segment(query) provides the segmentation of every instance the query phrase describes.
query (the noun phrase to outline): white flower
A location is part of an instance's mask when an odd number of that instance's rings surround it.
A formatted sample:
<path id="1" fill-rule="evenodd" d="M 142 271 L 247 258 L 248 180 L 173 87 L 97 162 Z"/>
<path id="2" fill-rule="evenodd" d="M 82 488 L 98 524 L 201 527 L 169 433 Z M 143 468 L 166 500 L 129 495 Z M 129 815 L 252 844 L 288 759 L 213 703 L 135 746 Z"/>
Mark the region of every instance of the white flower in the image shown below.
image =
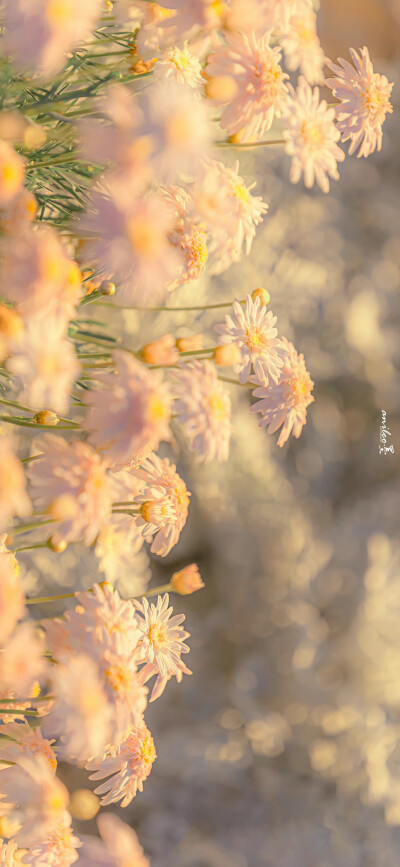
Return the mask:
<path id="1" fill-rule="evenodd" d="M 19 460 L 16 455 L 13 440 L 10 436 L 4 436 L 0 435 L 0 530 L 4 527 L 12 516 L 16 516 L 23 517 L 31 513 L 32 508 L 30 500 L 26 492 L 26 479 L 22 463 Z"/>
<path id="2" fill-rule="evenodd" d="M 102 864 L 111 866 L 110 857 L 112 861 L 112 867 L 150 867 L 150 863 L 145 855 L 134 830 L 113 813 L 105 812 L 98 817 L 97 822 L 103 843 L 96 838 L 86 838 L 84 845 L 80 853 L 79 863 L 80 867 L 98 867 Z"/>
<path id="3" fill-rule="evenodd" d="M 71 825 L 71 818 L 66 810 L 63 816 L 49 831 L 42 840 L 38 840 L 32 845 L 24 856 L 23 864 L 31 865 L 31 867 L 63 867 L 69 867 L 79 859 L 77 849 L 82 845 L 80 841 L 74 834 Z"/>
<path id="4" fill-rule="evenodd" d="M 143 791 L 143 783 L 150 773 L 156 756 L 153 738 L 144 723 L 142 726 L 133 728 L 115 749 L 101 760 L 88 763 L 87 768 L 91 773 L 90 779 L 96 780 L 109 778 L 95 789 L 96 794 L 102 795 L 101 801 L 103 806 L 120 801 L 122 807 L 128 806 L 136 795 L 137 791 Z"/>
<path id="5" fill-rule="evenodd" d="M 27 621 L 18 624 L 12 635 L 3 646 L 0 656 L 0 694 L 9 692 L 20 698 L 30 697 L 34 685 L 41 680 L 46 669 L 46 663 L 43 655 L 44 649 L 37 630 L 31 622 Z"/>
<path id="6" fill-rule="evenodd" d="M 176 471 L 175 465 L 171 464 L 168 459 L 160 459 L 156 454 L 151 454 L 134 473 L 146 484 L 140 494 L 135 497 L 135 502 L 140 505 L 140 514 L 135 520 L 145 539 L 155 536 L 152 542 L 151 551 L 161 556 L 166 556 L 174 545 L 176 545 L 187 518 L 190 494 L 187 490 L 185 483 Z"/>
<path id="7" fill-rule="evenodd" d="M 182 365 L 179 370 L 170 372 L 173 380 L 173 394 L 176 399 L 174 408 L 177 414 L 177 420 L 196 454 L 199 461 L 210 461 L 214 459 L 222 461 L 228 460 L 231 431 L 231 403 L 229 394 L 224 388 L 211 361 L 195 361 L 191 363 Z"/>
<path id="8" fill-rule="evenodd" d="M 135 602 L 138 615 L 138 623 L 141 634 L 139 645 L 139 663 L 146 662 L 140 673 L 140 677 L 145 683 L 156 674 L 157 678 L 152 691 L 151 702 L 160 696 L 163 691 L 168 680 L 174 675 L 180 682 L 183 673 L 190 674 L 192 673 L 182 661 L 181 654 L 191 651 L 185 641 L 189 634 L 181 625 L 185 618 L 184 614 L 171 616 L 174 608 L 169 607 L 169 594 L 158 596 L 156 604 L 148 602 L 145 596 L 141 602 Z"/>
<path id="9" fill-rule="evenodd" d="M 10 636 L 16 625 L 17 621 L 21 619 L 25 612 L 25 599 L 24 594 L 18 574 L 18 567 L 14 555 L 5 551 L 3 552 L 0 547 L 0 646 Z M 4 537 L 0 537 L 0 543 L 2 547 Z"/>
<path id="10" fill-rule="evenodd" d="M 261 382 L 278 381 L 284 358 L 287 353 L 281 340 L 277 337 L 276 318 L 265 306 L 261 306 L 258 296 L 253 302 L 251 295 L 247 294 L 245 309 L 237 300 L 232 303 L 234 316 L 226 315 L 224 324 L 214 326 L 215 330 L 220 334 L 219 341 L 221 345 L 234 344 L 239 349 L 241 357 L 239 362 L 234 367 L 235 372 L 239 373 L 239 382 L 244 383 L 248 380 L 252 366 L 256 375 Z"/>
<path id="11" fill-rule="evenodd" d="M 166 50 L 157 61 L 154 68 L 154 76 L 157 78 L 170 78 L 174 80 L 179 84 L 185 84 L 192 88 L 198 88 L 204 84 L 204 80 L 201 74 L 202 70 L 201 64 L 197 56 L 190 52 L 186 44 L 183 48 L 173 47 Z"/>
<path id="12" fill-rule="evenodd" d="M 95 552 L 98 562 L 98 567 L 105 575 L 108 581 L 115 583 L 123 575 L 128 575 L 132 567 L 133 559 L 143 545 L 143 536 L 138 529 L 132 518 L 127 515 L 119 515 L 115 514 L 111 520 L 101 528 L 96 541 Z M 132 578 L 132 585 L 137 593 L 145 589 L 145 585 L 133 571 Z"/>
<path id="13" fill-rule="evenodd" d="M 301 72 L 310 84 L 321 84 L 324 80 L 323 69 L 325 62 L 325 55 L 319 40 L 316 27 L 317 18 L 315 13 L 307 0 L 304 3 L 299 3 L 295 13 L 290 19 L 288 28 L 280 38 L 280 43 L 284 49 L 286 65 L 289 70 L 295 70 L 299 68 Z"/>
<path id="14" fill-rule="evenodd" d="M 21 825 L 15 836 L 15 841 L 20 845 L 29 847 L 43 840 L 59 822 L 63 821 L 68 801 L 68 792 L 64 785 L 56 778 L 47 760 L 41 755 L 33 755 L 29 758 L 22 756 L 15 765 L 4 767 L 0 770 L 0 787 L 3 797 L 0 801 L 0 816 L 6 815 L 10 820 L 15 821 Z"/>
<path id="15" fill-rule="evenodd" d="M 20 758 L 24 756 L 29 758 L 35 755 L 43 756 L 48 762 L 54 774 L 57 768 L 57 759 L 54 751 L 52 747 L 54 740 L 49 740 L 43 736 L 40 727 L 33 729 L 25 719 L 21 718 L 20 720 L 8 722 L 0 726 L 0 759 L 3 761 L 13 763 L 19 762 Z"/>

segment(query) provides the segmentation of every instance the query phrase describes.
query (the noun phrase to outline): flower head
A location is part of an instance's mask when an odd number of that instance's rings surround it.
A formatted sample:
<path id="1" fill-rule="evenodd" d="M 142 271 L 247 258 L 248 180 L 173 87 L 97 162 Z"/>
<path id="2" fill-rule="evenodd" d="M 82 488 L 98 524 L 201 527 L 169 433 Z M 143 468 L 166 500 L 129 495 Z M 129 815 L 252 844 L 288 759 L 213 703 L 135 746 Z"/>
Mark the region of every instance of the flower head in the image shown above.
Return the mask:
<path id="1" fill-rule="evenodd" d="M 284 50 L 286 65 L 289 70 L 295 70 L 299 68 L 301 72 L 310 84 L 321 84 L 324 80 L 323 69 L 325 62 L 325 55 L 317 34 L 316 23 L 316 15 L 308 0 L 299 3 L 294 15 L 290 18 L 288 28 L 279 40 Z"/>
<path id="2" fill-rule="evenodd" d="M 0 211 L 0 226 L 3 232 L 13 235 L 25 230 L 28 225 L 34 220 L 37 212 L 37 202 L 32 192 L 23 186 L 10 203 Z"/>
<path id="3" fill-rule="evenodd" d="M 298 439 L 306 422 L 307 407 L 315 400 L 311 393 L 314 385 L 306 368 L 303 355 L 297 353 L 294 347 L 290 342 L 282 338 L 288 352 L 278 383 L 265 386 L 260 384 L 255 376 L 250 379 L 258 386 L 253 392 L 254 397 L 261 398 L 251 407 L 251 411 L 261 413 L 260 427 L 268 426 L 268 433 L 272 434 L 282 426 L 282 430 L 278 439 L 278 446 L 283 446 L 291 433 Z"/>
<path id="4" fill-rule="evenodd" d="M 145 855 L 134 830 L 113 813 L 107 812 L 98 816 L 97 823 L 103 843 L 96 839 L 86 839 L 84 847 L 81 852 L 80 861 L 82 867 L 98 867 L 101 858 L 107 858 L 111 856 L 113 860 L 113 867 L 128 867 L 129 863 L 135 867 L 150 867 L 150 862 Z"/>
<path id="5" fill-rule="evenodd" d="M 215 368 L 210 361 L 194 361 L 193 363 L 182 365 L 179 370 L 171 372 L 177 419 L 197 456 L 199 461 L 210 461 L 214 459 L 221 461 L 228 460 L 231 431 L 231 401 L 228 393 L 219 379 Z"/>
<path id="6" fill-rule="evenodd" d="M 335 180 L 339 178 L 337 163 L 344 160 L 345 154 L 337 144 L 340 134 L 334 122 L 335 113 L 333 108 L 328 108 L 326 101 L 320 100 L 318 87 L 313 88 L 301 77 L 296 91 L 289 85 L 290 95 L 286 103 L 284 114 L 284 129 L 283 134 L 286 141 L 285 151 L 292 157 L 290 178 L 293 183 L 297 183 L 303 173 L 306 187 L 311 188 L 316 180 L 323 192 L 330 192 L 329 176 Z"/>
<path id="7" fill-rule="evenodd" d="M 185 483 L 176 471 L 175 465 L 171 464 L 168 459 L 160 459 L 156 454 L 151 454 L 134 473 L 146 484 L 140 494 L 135 497 L 135 502 L 140 505 L 140 514 L 135 520 L 145 539 L 150 539 L 154 536 L 151 547 L 151 551 L 165 557 L 178 541 L 187 518 L 190 494 L 187 490 Z"/>
<path id="8" fill-rule="evenodd" d="M 56 755 L 52 747 L 53 740 L 49 740 L 43 737 L 40 727 L 32 728 L 25 718 L 18 721 L 12 721 L 0 726 L 0 734 L 2 738 L 0 742 L 0 759 L 5 762 L 16 763 L 23 756 L 29 757 L 33 755 L 42 755 L 47 761 L 55 774 L 57 767 L 57 760 Z"/>
<path id="9" fill-rule="evenodd" d="M 131 576 L 130 585 L 134 594 L 145 590 L 147 581 L 131 567 L 135 556 L 143 545 L 143 536 L 130 517 L 126 515 L 118 515 L 114 514 L 113 519 L 101 528 L 96 541 L 95 553 L 98 560 L 98 567 L 105 575 L 108 581 L 113 583 L 126 574 Z"/>
<path id="10" fill-rule="evenodd" d="M 201 74 L 202 70 L 201 63 L 197 56 L 191 53 L 186 45 L 182 48 L 175 46 L 166 50 L 157 61 L 153 71 L 156 78 L 170 78 L 174 80 L 179 84 L 185 84 L 193 88 L 198 88 L 205 83 Z"/>
<path id="11" fill-rule="evenodd" d="M 389 82 L 386 76 L 374 72 L 368 50 L 364 45 L 359 54 L 353 49 L 349 49 L 354 66 L 340 57 L 338 64 L 328 63 L 335 76 L 326 80 L 327 86 L 331 88 L 334 97 L 341 101 L 335 107 L 338 128 L 341 134 L 342 141 L 350 140 L 349 154 L 353 154 L 359 148 L 358 157 L 367 157 L 376 150 L 380 151 L 382 143 L 382 126 L 386 118 L 386 114 L 394 111 L 390 102 L 390 97 L 393 84 Z"/>
<path id="12" fill-rule="evenodd" d="M 181 252 L 182 262 L 180 271 L 175 280 L 170 282 L 167 287 L 170 292 L 178 286 L 200 278 L 204 271 L 208 258 L 207 240 L 208 236 L 205 230 L 204 223 L 200 223 L 194 212 L 192 200 L 188 192 L 181 187 L 171 185 L 162 188 L 161 192 L 175 216 L 175 224 L 169 235 L 170 244 Z"/>
<path id="13" fill-rule="evenodd" d="M 61 818 L 49 831 L 42 840 L 38 840 L 32 845 L 24 856 L 23 864 L 30 865 L 34 867 L 68 867 L 80 859 L 76 850 L 82 845 L 80 840 L 74 834 L 71 825 L 71 817 L 66 810 Z"/>
<path id="14" fill-rule="evenodd" d="M 17 625 L 10 638 L 4 643 L 0 655 L 0 695 L 6 697 L 10 694 L 19 698 L 24 698 L 31 695 L 34 687 L 43 676 L 46 670 L 46 663 L 43 654 L 44 648 L 40 637 L 32 622 L 24 621 Z"/>
<path id="15" fill-rule="evenodd" d="M 103 806 L 120 801 L 122 807 L 128 806 L 136 795 L 137 791 L 143 791 L 143 783 L 150 774 L 156 755 L 153 738 L 144 724 L 139 727 L 132 728 L 119 745 L 101 760 L 88 762 L 87 769 L 92 772 L 90 778 L 94 780 L 109 778 L 95 789 L 96 794 L 102 795 L 101 801 Z"/>
<path id="16" fill-rule="evenodd" d="M 255 374 L 261 382 L 278 381 L 286 353 L 284 346 L 277 335 L 276 323 L 277 319 L 265 306 L 261 306 L 258 297 L 253 301 L 251 296 L 247 294 L 245 309 L 237 300 L 233 302 L 233 316 L 229 314 L 225 316 L 225 324 L 217 325 L 213 327 L 220 334 L 219 341 L 222 345 L 234 344 L 239 350 L 240 356 L 238 363 L 234 365 L 234 370 L 239 373 L 239 382 L 244 383 L 248 380 L 252 365 Z"/>
<path id="17" fill-rule="evenodd" d="M 161 441 L 170 439 L 169 423 L 170 419 L 170 397 L 168 389 L 158 372 L 149 370 L 141 363 L 126 352 L 118 350 L 113 353 L 116 373 L 107 373 L 99 380 L 104 388 L 97 391 L 92 390 L 87 397 L 89 408 L 87 420 L 87 426 L 91 433 L 88 441 L 97 449 L 102 452 L 111 466 L 122 466 L 142 460 L 152 449 L 156 449 Z"/>
<path id="18" fill-rule="evenodd" d="M 0 774 L 1 791 L 4 798 L 0 802 L 0 816 L 5 815 L 19 823 L 21 827 L 15 835 L 15 841 L 20 845 L 31 846 L 40 842 L 50 834 L 55 825 L 64 820 L 68 797 L 67 789 L 56 777 L 46 758 L 39 754 L 33 754 L 29 757 L 21 756 L 16 764 L 1 769 Z"/>
<path id="19" fill-rule="evenodd" d="M 174 573 L 171 578 L 171 587 L 173 591 L 181 595 L 188 595 L 201 589 L 205 586 L 200 575 L 198 567 L 195 563 L 193 563 Z"/>

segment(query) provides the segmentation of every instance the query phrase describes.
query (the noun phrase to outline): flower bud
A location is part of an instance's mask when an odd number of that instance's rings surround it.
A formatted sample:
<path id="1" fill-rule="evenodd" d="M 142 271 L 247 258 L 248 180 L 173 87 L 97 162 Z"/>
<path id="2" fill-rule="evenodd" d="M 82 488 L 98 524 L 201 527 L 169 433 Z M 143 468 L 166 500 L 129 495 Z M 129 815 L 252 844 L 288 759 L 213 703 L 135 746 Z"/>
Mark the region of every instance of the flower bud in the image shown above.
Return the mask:
<path id="1" fill-rule="evenodd" d="M 78 507 L 78 505 L 74 497 L 70 494 L 62 494 L 51 502 L 47 508 L 47 512 L 53 520 L 62 521 L 70 520 L 75 517 Z"/>
<path id="2" fill-rule="evenodd" d="M 203 348 L 203 334 L 199 334 L 189 337 L 176 339 L 176 346 L 180 353 L 182 352 L 198 350 Z"/>
<path id="3" fill-rule="evenodd" d="M 218 366 L 225 367 L 231 367 L 238 363 L 240 359 L 240 352 L 238 348 L 235 344 L 226 344 L 228 345 L 219 346 L 215 348 L 213 355 L 213 359 Z"/>
<path id="4" fill-rule="evenodd" d="M 116 289 L 115 285 L 112 281 L 108 280 L 103 280 L 100 285 L 99 289 L 102 295 L 107 296 L 113 296 L 115 293 Z"/>
<path id="5" fill-rule="evenodd" d="M 205 94 L 211 99 L 215 99 L 219 101 L 229 103 L 235 97 L 237 90 L 237 85 L 233 77 L 226 75 L 220 75 L 222 76 L 210 77 L 205 86 Z"/>
<path id="6" fill-rule="evenodd" d="M 52 537 L 47 541 L 47 545 L 49 549 L 56 553 L 63 553 L 66 549 L 68 544 L 65 540 L 61 540 L 58 542 L 55 541 L 53 537 Z"/>
<path id="7" fill-rule="evenodd" d="M 204 587 L 204 583 L 201 578 L 197 565 L 194 563 L 185 567 L 181 570 L 173 574 L 170 583 L 173 591 L 181 595 L 189 595 L 203 588 Z"/>
<path id="8" fill-rule="evenodd" d="M 33 419 L 35 423 L 40 424 L 56 426 L 59 421 L 57 414 L 51 411 L 44 410 L 37 413 L 36 414 Z"/>
<path id="9" fill-rule="evenodd" d="M 87 789 L 78 789 L 72 792 L 69 804 L 69 809 L 72 816 L 76 819 L 83 821 L 87 821 L 94 818 L 99 811 L 100 807 L 100 800 L 93 792 Z"/>
<path id="10" fill-rule="evenodd" d="M 259 298 L 261 306 L 265 306 L 269 303 L 270 299 L 270 294 L 266 289 L 262 288 L 258 288 L 253 291 L 251 298 L 254 302 L 257 298 Z"/>
<path id="11" fill-rule="evenodd" d="M 146 344 L 142 349 L 140 354 L 143 361 L 149 364 L 160 365 L 171 365 L 176 364 L 179 358 L 179 354 L 176 348 L 175 341 L 171 334 L 167 334 L 153 342 Z"/>

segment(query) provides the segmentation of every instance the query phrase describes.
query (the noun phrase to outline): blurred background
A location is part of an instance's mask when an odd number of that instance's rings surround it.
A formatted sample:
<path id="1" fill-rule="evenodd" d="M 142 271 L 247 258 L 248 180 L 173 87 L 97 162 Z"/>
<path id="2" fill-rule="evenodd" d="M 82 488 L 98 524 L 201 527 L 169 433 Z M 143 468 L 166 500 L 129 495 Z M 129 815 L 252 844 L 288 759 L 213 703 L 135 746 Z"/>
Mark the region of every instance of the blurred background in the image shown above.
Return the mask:
<path id="1" fill-rule="evenodd" d="M 398 867 L 400 844 L 400 589 L 399 492 L 400 432 L 398 364 L 400 349 L 399 83 L 393 91 L 394 114 L 385 122 L 382 152 L 366 159 L 347 158 L 329 196 L 288 183 L 289 161 L 278 148 L 223 152 L 227 164 L 237 158 L 247 183 L 257 179 L 257 191 L 270 205 L 250 256 L 218 278 L 175 292 L 171 304 L 229 300 L 261 286 L 268 288 L 281 331 L 303 352 L 316 389 L 302 436 L 280 450 L 249 411 L 249 392 L 232 385 L 235 427 L 230 463 L 197 468 L 184 455 L 177 465 L 193 493 L 190 517 L 179 544 L 163 562 L 151 564 L 155 581 L 162 584 L 177 567 L 196 560 L 207 586 L 193 597 L 174 599 L 175 610 L 187 613 L 193 677 L 169 685 L 163 697 L 148 709 L 147 721 L 155 739 L 158 758 L 143 791 L 121 815 L 136 829 L 153 867 Z M 348 47 L 368 46 L 376 69 L 398 83 L 400 0 L 321 0 L 320 19 L 321 43 L 330 57 L 348 56 Z M 144 314 L 124 314 L 125 332 L 137 346 L 170 330 L 178 336 L 207 330 L 223 316 L 200 314 L 188 323 L 183 314 L 160 315 L 156 323 Z M 77 567 L 82 553 L 72 548 L 61 556 L 39 551 L 29 564 L 32 588 L 41 570 L 52 584 L 56 562 L 64 585 L 92 584 L 95 564 Z M 379 432 L 383 409 L 395 454 L 379 454 Z M 87 775 L 65 767 L 65 777 L 72 788 L 87 787 Z M 95 833 L 95 822 L 77 822 L 78 833 Z M 127 595 L 132 587 L 132 575 L 119 589 Z M 148 568 L 140 554 L 132 571 Z"/>

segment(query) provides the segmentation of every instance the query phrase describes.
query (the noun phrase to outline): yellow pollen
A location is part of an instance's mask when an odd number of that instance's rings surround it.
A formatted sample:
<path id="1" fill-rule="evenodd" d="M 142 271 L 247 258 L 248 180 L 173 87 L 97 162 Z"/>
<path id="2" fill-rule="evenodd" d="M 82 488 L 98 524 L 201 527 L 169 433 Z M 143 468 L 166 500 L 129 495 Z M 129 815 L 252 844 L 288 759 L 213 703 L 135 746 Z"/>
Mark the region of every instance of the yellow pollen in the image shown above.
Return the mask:
<path id="1" fill-rule="evenodd" d="M 301 129 L 301 133 L 309 147 L 318 148 L 323 144 L 324 140 L 324 135 L 322 129 L 319 125 L 312 125 L 307 122 L 303 122 Z"/>
<path id="2" fill-rule="evenodd" d="M 245 342 L 248 347 L 255 350 L 261 350 L 265 349 L 268 344 L 264 336 L 255 330 L 247 328 L 246 331 L 246 337 Z"/>
<path id="3" fill-rule="evenodd" d="M 147 764 L 153 764 L 156 757 L 156 755 L 153 738 L 151 737 L 145 737 L 142 742 L 140 750 L 140 755 L 143 761 Z"/>
<path id="4" fill-rule="evenodd" d="M 167 520 L 171 513 L 169 503 L 155 502 L 148 501 L 142 504 L 140 508 L 140 512 L 142 516 L 147 523 L 153 523 L 157 525 Z"/>
<path id="5" fill-rule="evenodd" d="M 47 7 L 47 18 L 50 24 L 59 25 L 68 23 L 74 20 L 76 14 L 71 4 L 68 0 L 48 0 Z"/>
<path id="6" fill-rule="evenodd" d="M 249 202 L 250 198 L 249 192 L 245 186 L 241 184 L 235 184 L 233 188 L 233 195 L 237 198 L 243 202 L 247 204 Z"/>
<path id="7" fill-rule="evenodd" d="M 49 795 L 47 799 L 47 805 L 49 809 L 53 812 L 57 813 L 66 806 L 66 800 L 63 789 L 62 791 L 57 788 L 56 787 Z"/>
<path id="8" fill-rule="evenodd" d="M 302 43 L 307 45 L 311 43 L 315 40 L 316 36 L 315 32 L 308 26 L 306 20 L 301 20 L 296 23 L 295 28 L 297 32 L 299 38 Z"/>
<path id="9" fill-rule="evenodd" d="M 161 422 L 168 419 L 169 413 L 168 407 L 164 402 L 161 397 L 155 394 L 150 397 L 148 403 L 148 409 L 147 416 L 149 421 L 154 422 Z"/>
<path id="10" fill-rule="evenodd" d="M 49 253 L 44 259 L 42 266 L 42 274 L 44 278 L 50 281 L 56 280 L 60 279 L 62 275 L 63 263 L 62 259 L 54 253 Z"/>
<path id="11" fill-rule="evenodd" d="M 158 624 L 155 624 L 151 626 L 150 625 L 147 635 L 149 641 L 154 647 L 158 647 L 166 642 L 166 629 Z"/>
<path id="12" fill-rule="evenodd" d="M 224 420 L 227 416 L 227 409 L 226 404 L 222 396 L 217 392 L 213 392 L 210 396 L 208 400 L 208 404 L 211 411 L 213 415 L 216 419 L 220 421 Z"/>
<path id="13" fill-rule="evenodd" d="M 183 68 L 187 69 L 189 66 L 189 62 L 183 51 L 175 50 L 177 51 L 173 52 L 170 58 L 171 62 L 178 68 Z"/>
<path id="14" fill-rule="evenodd" d="M 104 672 L 104 677 L 114 692 L 119 693 L 124 691 L 125 692 L 129 690 L 131 686 L 131 673 L 121 666 L 116 665 Z"/>
<path id="15" fill-rule="evenodd" d="M 227 9 L 227 5 L 221 0 L 213 0 L 209 4 L 210 11 L 215 15 L 222 20 L 226 13 Z"/>
<path id="16" fill-rule="evenodd" d="M 300 400 L 303 400 L 309 397 L 313 388 L 313 383 L 309 375 L 307 373 L 293 379 L 291 383 L 291 388 L 296 398 Z"/>
<path id="17" fill-rule="evenodd" d="M 178 502 L 180 506 L 185 507 L 185 508 L 189 506 L 189 497 L 185 483 L 181 481 L 176 484 L 175 490 L 175 495 Z"/>

